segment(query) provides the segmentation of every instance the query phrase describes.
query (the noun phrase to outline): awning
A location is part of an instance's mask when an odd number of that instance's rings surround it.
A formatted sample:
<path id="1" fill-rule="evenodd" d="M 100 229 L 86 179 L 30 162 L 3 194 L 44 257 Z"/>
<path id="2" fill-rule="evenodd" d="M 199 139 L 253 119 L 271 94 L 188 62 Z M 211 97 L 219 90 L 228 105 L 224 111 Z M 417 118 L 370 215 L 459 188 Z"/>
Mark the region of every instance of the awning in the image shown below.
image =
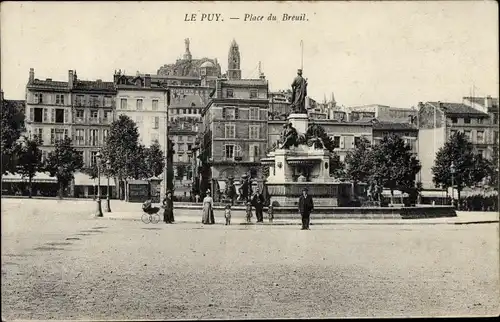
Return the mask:
<path id="1" fill-rule="evenodd" d="M 289 157 L 291 158 L 287 158 L 287 163 L 290 164 L 294 165 L 295 164 L 316 164 L 321 162 L 321 159 L 313 159 L 301 157 Z"/>
<path id="2" fill-rule="evenodd" d="M 80 172 L 74 174 L 74 180 L 75 186 L 97 186 L 98 181 L 96 177 L 96 179 L 92 179 L 86 174 Z M 101 186 L 103 186 L 107 185 L 107 177 L 103 176 L 101 176 L 100 182 Z M 110 186 L 115 186 L 114 178 L 110 178 L 109 183 Z"/>
<path id="3" fill-rule="evenodd" d="M 33 177 L 32 182 L 35 183 L 57 183 L 57 179 L 55 177 L 51 177 L 48 173 L 39 172 Z M 8 173 L 10 174 L 2 175 L 2 182 L 29 182 L 28 178 L 24 177 L 24 178 L 19 174 L 12 174 Z"/>
<path id="4" fill-rule="evenodd" d="M 406 193 L 402 193 L 402 192 L 398 190 L 394 190 L 393 192 L 393 196 L 397 198 L 406 197 L 410 196 Z M 389 190 L 383 190 L 382 195 L 382 196 L 387 197 L 391 197 L 391 191 Z"/>
<path id="5" fill-rule="evenodd" d="M 447 194 L 446 195 L 446 191 L 442 190 L 443 191 L 429 190 L 431 191 L 422 190 L 420 193 L 421 197 L 432 198 L 446 198 Z"/>
<path id="6" fill-rule="evenodd" d="M 262 164 L 274 164 L 275 162 L 274 158 L 263 158 L 260 160 Z"/>

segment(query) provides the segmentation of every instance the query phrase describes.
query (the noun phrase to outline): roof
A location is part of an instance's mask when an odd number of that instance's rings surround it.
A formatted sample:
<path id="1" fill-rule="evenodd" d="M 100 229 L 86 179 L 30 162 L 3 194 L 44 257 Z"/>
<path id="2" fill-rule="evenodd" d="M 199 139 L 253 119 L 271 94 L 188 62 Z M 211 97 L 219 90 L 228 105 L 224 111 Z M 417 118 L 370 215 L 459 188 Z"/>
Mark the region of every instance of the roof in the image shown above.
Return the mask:
<path id="1" fill-rule="evenodd" d="M 267 86 L 267 81 L 262 79 L 240 79 L 238 80 L 232 79 L 230 80 L 224 80 L 221 82 L 225 85 L 230 85 L 243 86 L 247 85 L 254 86 Z"/>
<path id="2" fill-rule="evenodd" d="M 90 90 L 88 91 L 96 90 L 115 91 L 115 87 L 113 82 L 93 81 L 87 81 L 77 80 L 76 84 L 74 84 L 74 89 L 77 90 Z"/>
<path id="3" fill-rule="evenodd" d="M 173 108 L 177 108 L 181 107 L 185 108 L 196 107 L 205 107 L 206 103 L 203 100 L 201 96 L 192 94 L 194 95 L 181 95 L 177 97 L 175 97 L 172 95 L 169 107 Z"/>
<path id="4" fill-rule="evenodd" d="M 485 105 L 485 97 L 464 97 L 462 98 L 468 100 L 476 104 L 480 105 L 484 107 Z M 492 103 L 490 108 L 494 109 L 498 109 L 499 105 L 499 99 L 497 98 L 491 98 Z"/>
<path id="5" fill-rule="evenodd" d="M 30 88 L 42 88 L 61 89 L 69 89 L 68 84 L 68 82 L 59 81 L 45 80 L 34 79 L 33 81 L 28 84 L 29 89 Z"/>
<path id="6" fill-rule="evenodd" d="M 391 122 L 381 121 L 377 121 L 373 123 L 373 129 L 376 130 L 418 130 L 417 126 L 413 124 L 406 122 L 407 123 L 401 122 Z"/>
<path id="7" fill-rule="evenodd" d="M 466 114 L 482 116 L 486 117 L 489 116 L 485 113 L 462 103 L 439 102 L 426 102 L 436 107 L 440 107 L 447 115 L 459 114 L 460 115 Z"/>

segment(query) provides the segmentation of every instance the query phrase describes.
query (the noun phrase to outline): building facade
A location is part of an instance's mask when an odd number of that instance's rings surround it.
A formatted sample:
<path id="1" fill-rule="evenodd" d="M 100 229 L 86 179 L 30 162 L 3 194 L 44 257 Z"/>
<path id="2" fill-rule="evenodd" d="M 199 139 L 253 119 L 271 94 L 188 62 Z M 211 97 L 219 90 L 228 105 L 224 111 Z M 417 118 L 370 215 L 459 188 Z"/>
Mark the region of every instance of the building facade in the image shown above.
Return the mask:
<path id="1" fill-rule="evenodd" d="M 260 158 L 265 156 L 268 139 L 267 125 L 269 100 L 268 95 L 268 82 L 262 77 L 258 79 L 235 79 L 231 80 L 223 79 L 218 80 L 215 94 L 209 102 L 203 112 L 204 126 L 203 149 L 209 159 L 208 161 L 211 168 L 211 178 L 222 181 L 230 177 L 240 179 L 242 175 L 247 174 L 254 178 L 260 178 L 262 174 L 260 163 Z"/>
<path id="2" fill-rule="evenodd" d="M 418 153 L 422 168 L 419 176 L 424 188 L 435 188 L 432 179 L 433 175 L 431 169 L 434 164 L 436 153 L 454 133 L 458 131 L 464 133 L 473 146 L 474 152 L 481 155 L 486 158 L 492 159 L 495 131 L 495 129 L 498 137 L 498 118 L 495 126 L 495 119 L 490 117 L 484 110 L 480 110 L 463 103 L 433 102 L 419 103 L 418 120 L 419 134 Z"/>

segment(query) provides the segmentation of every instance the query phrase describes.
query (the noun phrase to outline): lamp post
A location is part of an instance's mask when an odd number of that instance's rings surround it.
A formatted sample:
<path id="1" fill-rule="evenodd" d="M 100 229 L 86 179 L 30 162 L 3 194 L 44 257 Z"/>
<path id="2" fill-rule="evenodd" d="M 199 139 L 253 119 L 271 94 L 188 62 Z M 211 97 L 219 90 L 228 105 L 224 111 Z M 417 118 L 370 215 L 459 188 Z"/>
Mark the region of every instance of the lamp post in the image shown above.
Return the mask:
<path id="1" fill-rule="evenodd" d="M 110 175 L 109 177 L 111 166 L 111 161 L 109 160 L 106 161 L 107 177 L 107 190 L 106 201 L 106 205 L 105 212 L 111 212 L 110 205 Z"/>
<path id="2" fill-rule="evenodd" d="M 99 217 L 103 217 L 102 209 L 101 204 L 101 198 L 100 179 L 100 160 L 102 156 L 99 150 L 96 155 L 97 171 L 98 177 L 97 175 L 98 181 L 98 190 L 96 215 L 94 216 Z"/>
<path id="3" fill-rule="evenodd" d="M 450 166 L 451 180 L 451 186 L 452 190 L 451 194 L 452 198 L 452 206 L 454 206 L 454 182 L 455 166 L 453 162 L 452 161 Z"/>

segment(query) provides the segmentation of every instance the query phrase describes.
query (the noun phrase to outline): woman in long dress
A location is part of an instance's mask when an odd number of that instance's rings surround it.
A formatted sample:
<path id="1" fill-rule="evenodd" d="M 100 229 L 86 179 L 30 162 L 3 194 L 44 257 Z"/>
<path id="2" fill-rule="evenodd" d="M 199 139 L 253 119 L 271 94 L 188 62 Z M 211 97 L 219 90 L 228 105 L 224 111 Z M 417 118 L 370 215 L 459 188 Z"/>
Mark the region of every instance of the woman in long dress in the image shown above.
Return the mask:
<path id="1" fill-rule="evenodd" d="M 206 194 L 206 196 L 203 200 L 203 210 L 202 223 L 205 224 L 214 224 L 215 222 L 213 210 L 213 200 L 211 196 L 210 195 L 210 190 L 208 190 Z"/>
<path id="2" fill-rule="evenodd" d="M 173 206 L 173 202 L 172 195 L 171 191 L 168 191 L 166 196 L 164 200 L 163 199 L 164 213 L 164 222 L 167 223 L 174 223 Z"/>

